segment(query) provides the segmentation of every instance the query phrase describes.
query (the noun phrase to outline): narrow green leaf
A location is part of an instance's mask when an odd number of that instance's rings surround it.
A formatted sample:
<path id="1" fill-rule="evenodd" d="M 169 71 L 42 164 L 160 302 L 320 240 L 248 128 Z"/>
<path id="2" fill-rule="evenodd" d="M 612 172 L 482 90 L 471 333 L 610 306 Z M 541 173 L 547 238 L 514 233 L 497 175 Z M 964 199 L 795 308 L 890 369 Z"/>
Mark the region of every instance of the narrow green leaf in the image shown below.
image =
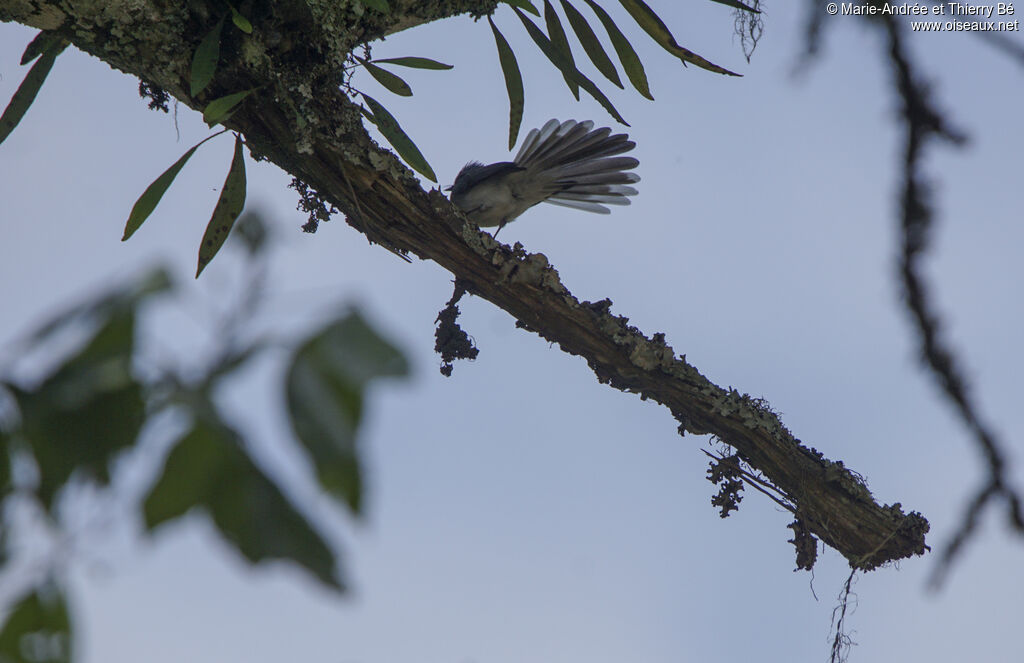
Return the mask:
<path id="1" fill-rule="evenodd" d="M 256 466 L 244 451 L 241 437 L 216 418 L 215 410 L 210 404 L 206 416 L 197 420 L 190 431 L 175 445 L 166 461 L 161 475 L 145 499 L 143 513 L 147 529 L 151 531 L 197 508 L 207 513 L 227 540 L 252 564 L 274 559 L 289 559 L 309 571 L 325 585 L 339 591 L 343 590 L 334 553 L 325 540 L 308 521 L 288 500 L 275 483 Z"/>
<path id="2" fill-rule="evenodd" d="M 241 137 L 236 135 L 234 154 L 227 176 L 200 245 L 196 279 L 219 250 L 228 236 L 235 221 L 243 210 L 246 196 L 246 181 L 245 162 Z"/>
<path id="3" fill-rule="evenodd" d="M 0 118 L 0 144 L 2 144 L 22 119 L 35 98 L 59 54 L 66 48 L 67 42 L 61 39 L 49 43 L 37 61 L 29 71 L 21 84 L 15 92 Z"/>
<path id="4" fill-rule="evenodd" d="M 237 105 L 256 90 L 255 88 L 248 90 L 234 93 L 221 97 L 210 102 L 203 111 L 203 118 L 206 123 L 211 126 L 224 121 L 228 119 Z"/>
<path id="5" fill-rule="evenodd" d="M 436 182 L 436 176 L 423 155 L 409 137 L 401 128 L 394 116 L 374 99 L 365 94 L 361 93 L 374 117 L 374 123 L 403 160 L 415 170 L 425 176 L 432 182 Z"/>
<path id="6" fill-rule="evenodd" d="M 542 16 L 530 0 L 501 0 L 504 2 L 514 7 L 517 7 L 533 14 L 538 17 Z"/>
<path id="7" fill-rule="evenodd" d="M 561 70 L 568 73 L 580 87 L 584 89 L 618 121 L 624 125 L 629 126 L 608 99 L 594 83 L 573 67 L 570 69 L 568 64 L 561 58 L 559 53 L 540 29 L 516 8 L 514 10 L 526 28 L 532 39 L 553 64 Z"/>
<path id="8" fill-rule="evenodd" d="M 54 44 L 60 42 L 63 38 L 54 32 L 45 30 L 39 32 L 30 42 L 23 53 L 19 64 L 23 66 L 40 56 L 46 50 Z"/>
<path id="9" fill-rule="evenodd" d="M 591 0 L 585 0 L 602 23 L 622 65 L 631 83 L 640 94 L 650 100 L 654 99 L 650 92 L 645 70 L 639 57 L 629 41 L 602 7 Z"/>
<path id="10" fill-rule="evenodd" d="M 576 71 L 574 58 L 564 30 L 557 14 L 549 0 L 544 0 L 544 17 L 548 32 L 548 37 L 553 47 L 557 50 L 564 65 L 557 65 L 562 72 L 564 80 L 577 101 L 579 100 L 579 85 L 571 71 Z"/>
<path id="11" fill-rule="evenodd" d="M 510 105 L 509 140 L 509 151 L 515 146 L 520 128 L 524 109 L 524 88 L 520 69 L 513 51 L 507 41 L 498 29 L 490 16 L 487 17 L 494 37 L 504 77 Z"/>
<path id="12" fill-rule="evenodd" d="M 297 438 L 310 454 L 320 484 L 328 494 L 347 505 L 355 515 L 361 512 L 362 484 L 357 436 L 361 420 L 367 383 L 385 376 L 405 376 L 408 372 L 407 361 L 398 349 L 385 340 L 354 311 L 332 322 L 304 342 L 295 352 L 290 363 L 286 380 L 288 410 L 293 430 Z"/>
<path id="13" fill-rule="evenodd" d="M 709 71 L 727 75 L 738 76 L 740 75 L 717 65 L 678 44 L 666 25 L 654 11 L 642 0 L 619 0 L 620 3 L 641 27 L 662 47 L 685 63 L 689 62 Z"/>
<path id="14" fill-rule="evenodd" d="M 232 20 L 235 26 L 243 32 L 247 34 L 251 34 L 253 30 L 253 27 L 250 21 L 236 10 L 233 6 L 230 6 L 232 16 Z"/>
<path id="15" fill-rule="evenodd" d="M 51 582 L 41 587 L 34 589 L 18 600 L 7 616 L 0 634 L 0 661 L 43 663 L 69 663 L 72 659 L 72 631 L 67 603 L 61 591 Z"/>
<path id="16" fill-rule="evenodd" d="M 122 239 L 124 241 L 131 237 L 151 214 L 185 164 L 201 145 L 224 132 L 221 131 L 204 139 L 189 149 L 173 164 L 151 183 L 135 203 L 127 220 Z"/>
<path id="17" fill-rule="evenodd" d="M 561 0 L 562 6 L 568 20 L 589 58 L 595 66 L 605 77 L 619 88 L 623 88 L 618 72 L 586 20 L 578 10 L 567 0 Z"/>
<path id="18" fill-rule="evenodd" d="M 361 4 L 384 13 L 390 12 L 390 7 L 387 0 L 360 0 Z"/>
<path id="19" fill-rule="evenodd" d="M 427 58 L 414 56 L 400 57 L 374 60 L 375 63 L 380 64 L 386 63 L 413 68 L 435 70 L 448 70 L 453 69 L 453 66 Z"/>
<path id="20" fill-rule="evenodd" d="M 221 33 L 224 22 L 223 16 L 203 38 L 199 44 L 193 56 L 191 68 L 190 94 L 194 97 L 207 87 L 214 75 L 219 58 L 220 42 Z"/>
<path id="21" fill-rule="evenodd" d="M 528 33 L 535 43 L 549 60 L 553 64 L 562 72 L 564 77 L 570 70 L 570 64 L 563 56 L 562 52 L 555 47 L 544 33 L 529 19 L 518 10 L 514 8 L 515 13 L 520 19 Z"/>
<path id="22" fill-rule="evenodd" d="M 377 66 L 370 62 L 361 58 L 357 58 L 363 65 L 373 78 L 390 91 L 401 96 L 412 96 L 413 93 L 410 87 L 403 79 L 389 71 Z"/>
<path id="23" fill-rule="evenodd" d="M 757 9 L 737 0 L 711 0 L 713 1 L 727 6 L 757 14 L 762 13 Z"/>

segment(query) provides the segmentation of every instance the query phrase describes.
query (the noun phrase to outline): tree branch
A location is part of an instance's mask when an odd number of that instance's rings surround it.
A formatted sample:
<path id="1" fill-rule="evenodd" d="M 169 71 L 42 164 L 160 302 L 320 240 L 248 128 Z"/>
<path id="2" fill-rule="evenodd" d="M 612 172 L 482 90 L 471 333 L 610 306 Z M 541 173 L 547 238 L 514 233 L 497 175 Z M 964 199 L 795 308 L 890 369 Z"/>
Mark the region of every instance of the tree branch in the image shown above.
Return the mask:
<path id="1" fill-rule="evenodd" d="M 188 95 L 190 57 L 200 39 L 225 10 L 213 0 L 192 0 L 184 10 L 181 3 L 157 0 L 103 3 L 69 3 L 56 0 L 0 0 L 0 19 L 56 31 L 83 50 L 170 93 L 192 108 L 200 109 L 210 100 L 236 91 L 258 88 L 225 124 L 241 134 L 254 157 L 268 159 L 307 184 L 346 214 L 346 221 L 372 241 L 434 261 L 452 273 L 469 292 L 486 299 L 515 316 L 520 325 L 557 344 L 567 353 L 584 357 L 601 382 L 665 405 L 679 422 L 679 433 L 712 434 L 735 449 L 741 460 L 762 475 L 795 507 L 796 515 L 808 531 L 843 554 L 854 568 L 871 569 L 889 561 L 924 553 L 928 522 L 918 513 L 904 514 L 899 505 L 878 505 L 858 475 L 801 444 L 763 402 L 713 384 L 665 343 L 664 334 L 644 335 L 624 318 L 610 313 L 611 301 L 582 302 L 572 296 L 544 255 L 504 245 L 465 221 L 438 189 L 425 193 L 415 178 L 391 153 L 379 148 L 364 131 L 359 110 L 339 88 L 343 50 L 417 21 L 436 20 L 467 11 L 489 11 L 494 1 L 419 3 L 434 8 L 420 16 L 402 15 L 401 9 L 415 3 L 392 3 L 392 13 L 385 16 L 366 10 L 357 16 L 350 8 L 359 3 L 309 2 L 273 3 L 274 7 L 253 7 L 253 35 L 233 31 L 222 46 L 221 62 L 211 85 L 197 100 Z"/>

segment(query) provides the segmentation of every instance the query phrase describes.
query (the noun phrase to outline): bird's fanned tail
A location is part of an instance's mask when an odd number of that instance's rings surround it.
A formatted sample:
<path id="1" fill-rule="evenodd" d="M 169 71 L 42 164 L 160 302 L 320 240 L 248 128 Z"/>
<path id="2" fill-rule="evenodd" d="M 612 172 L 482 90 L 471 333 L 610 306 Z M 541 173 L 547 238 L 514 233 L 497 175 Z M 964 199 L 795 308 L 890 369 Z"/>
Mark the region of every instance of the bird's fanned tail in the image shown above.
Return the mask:
<path id="1" fill-rule="evenodd" d="M 528 133 L 514 161 L 484 165 L 479 162 L 470 162 L 460 171 L 450 189 L 452 202 L 481 227 L 502 227 L 538 203 L 545 202 L 603 214 L 611 212 L 606 205 L 626 205 L 637 192 L 631 185 L 641 180 L 632 170 L 640 164 L 636 158 L 620 156 L 636 147 L 626 134 L 612 134 L 609 128 L 594 129 L 593 121 L 582 122 L 550 120 L 541 127 L 533 129 Z"/>
<path id="2" fill-rule="evenodd" d="M 549 195 L 545 202 L 606 214 L 610 211 L 604 205 L 628 205 L 628 197 L 638 193 L 636 189 L 626 185 L 638 182 L 639 176 L 627 171 L 638 166 L 640 162 L 636 158 L 616 156 L 632 150 L 636 145 L 624 134 L 611 135 L 611 128 L 593 129 L 593 121 L 578 122 L 571 120 L 560 123 L 556 120 L 551 120 L 542 127 L 530 131 L 514 161 L 516 165 L 523 168 Z"/>

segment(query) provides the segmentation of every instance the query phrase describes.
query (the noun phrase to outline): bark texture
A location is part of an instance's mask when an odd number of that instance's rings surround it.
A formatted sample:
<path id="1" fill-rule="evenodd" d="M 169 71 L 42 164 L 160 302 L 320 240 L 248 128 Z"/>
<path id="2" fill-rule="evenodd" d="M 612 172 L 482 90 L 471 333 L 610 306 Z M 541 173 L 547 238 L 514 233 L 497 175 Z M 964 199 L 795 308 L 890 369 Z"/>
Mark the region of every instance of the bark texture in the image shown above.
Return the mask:
<path id="1" fill-rule="evenodd" d="M 928 522 L 918 513 L 904 514 L 899 505 L 878 505 L 859 476 L 800 443 L 762 401 L 714 385 L 666 344 L 663 333 L 648 337 L 609 310 L 611 302 L 580 302 L 568 291 L 543 254 L 528 254 L 518 244 L 512 249 L 467 223 L 438 190 L 425 192 L 407 169 L 389 152 L 376 145 L 364 131 L 359 110 L 339 88 L 345 54 L 362 43 L 411 26 L 468 12 L 485 13 L 494 9 L 495 0 L 395 1 L 388 15 L 365 8 L 358 0 L 284 0 L 273 3 L 240 2 L 235 5 L 254 25 L 253 35 L 224 29 L 220 64 L 211 86 L 196 99 L 189 96 L 190 57 L 204 34 L 228 11 L 226 3 L 209 0 L 0 0 L 0 19 L 55 32 L 114 67 L 164 90 L 197 111 L 212 99 L 243 90 L 257 89 L 225 124 L 241 134 L 254 157 L 268 159 L 307 184 L 346 214 L 347 222 L 376 243 L 434 261 L 451 272 L 466 289 L 511 313 L 521 324 L 570 353 L 584 357 L 601 382 L 664 404 L 679 422 L 679 433 L 712 434 L 735 449 L 749 480 L 774 490 L 776 500 L 794 512 L 794 540 L 801 569 L 813 565 L 814 536 L 843 554 L 854 568 L 867 569 L 924 552 Z"/>

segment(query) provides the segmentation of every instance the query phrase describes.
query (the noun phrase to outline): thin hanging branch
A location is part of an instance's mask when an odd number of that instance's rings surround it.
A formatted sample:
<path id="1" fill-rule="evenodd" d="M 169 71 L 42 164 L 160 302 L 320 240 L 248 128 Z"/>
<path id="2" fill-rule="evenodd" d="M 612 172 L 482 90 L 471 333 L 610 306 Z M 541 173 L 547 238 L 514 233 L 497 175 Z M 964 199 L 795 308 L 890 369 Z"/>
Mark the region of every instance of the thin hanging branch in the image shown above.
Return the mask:
<path id="1" fill-rule="evenodd" d="M 949 544 L 943 549 L 932 579 L 933 586 L 940 585 L 952 563 L 975 531 L 982 511 L 992 501 L 1003 500 L 1007 508 L 1008 524 L 1012 530 L 1024 535 L 1020 494 L 1007 483 L 1004 455 L 998 439 L 981 417 L 974 404 L 956 354 L 941 337 L 939 316 L 931 300 L 921 264 L 930 243 L 933 219 L 929 187 L 922 173 L 922 158 L 927 147 L 938 139 L 959 146 L 965 142 L 965 136 L 953 128 L 931 102 L 928 87 L 916 75 L 902 40 L 902 25 L 889 16 L 884 22 L 889 44 L 889 59 L 893 69 L 896 87 L 902 101 L 902 118 L 906 131 L 903 165 L 903 190 L 901 198 L 902 232 L 902 247 L 899 266 L 906 306 L 919 334 L 922 359 L 931 370 L 959 416 L 972 435 L 988 466 L 988 477 L 970 502 L 964 518 Z"/>

